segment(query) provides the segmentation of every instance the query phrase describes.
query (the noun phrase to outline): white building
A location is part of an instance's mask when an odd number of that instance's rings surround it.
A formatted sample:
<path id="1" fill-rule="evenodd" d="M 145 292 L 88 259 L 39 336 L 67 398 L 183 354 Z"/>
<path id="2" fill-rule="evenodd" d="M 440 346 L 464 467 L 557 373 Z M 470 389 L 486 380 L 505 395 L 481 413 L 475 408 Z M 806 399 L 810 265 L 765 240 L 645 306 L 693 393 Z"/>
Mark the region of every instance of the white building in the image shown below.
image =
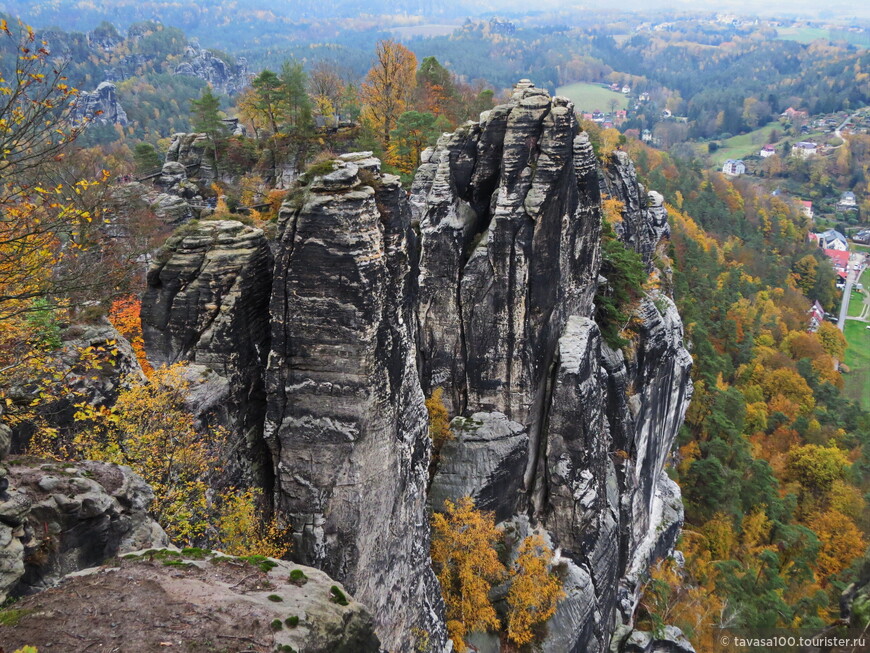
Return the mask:
<path id="1" fill-rule="evenodd" d="M 776 155 L 775 145 L 767 144 L 760 150 L 759 155 L 763 158 L 767 158 Z"/>
<path id="2" fill-rule="evenodd" d="M 837 209 L 843 211 L 857 210 L 857 202 L 854 193 L 850 191 L 845 191 L 842 195 L 836 206 Z"/>
<path id="3" fill-rule="evenodd" d="M 797 142 L 792 149 L 792 153 L 796 156 L 804 158 L 818 154 L 818 145 L 813 142 Z"/>
<path id="4" fill-rule="evenodd" d="M 741 160 L 733 160 L 729 159 L 724 163 L 722 170 L 724 174 L 735 176 L 744 174 L 746 170 L 745 163 Z"/>
<path id="5" fill-rule="evenodd" d="M 846 237 L 840 232 L 834 229 L 830 229 L 823 232 L 816 234 L 820 247 L 827 250 L 848 251 L 848 243 Z"/>

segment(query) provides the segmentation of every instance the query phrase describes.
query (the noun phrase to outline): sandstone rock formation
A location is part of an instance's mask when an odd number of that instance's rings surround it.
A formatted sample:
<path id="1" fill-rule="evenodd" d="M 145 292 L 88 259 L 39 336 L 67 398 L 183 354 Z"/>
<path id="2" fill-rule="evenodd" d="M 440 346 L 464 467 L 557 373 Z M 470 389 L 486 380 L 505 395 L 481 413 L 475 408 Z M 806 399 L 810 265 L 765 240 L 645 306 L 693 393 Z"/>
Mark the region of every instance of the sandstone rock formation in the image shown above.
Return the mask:
<path id="1" fill-rule="evenodd" d="M 183 360 L 203 366 L 225 381 L 226 398 L 209 406 L 220 413 L 212 418 L 229 427 L 240 444 L 235 466 L 247 479 L 264 484 L 271 468 L 262 441 L 262 427 L 265 411 L 263 369 L 268 352 L 269 328 L 268 308 L 271 290 L 272 256 L 262 230 L 229 220 L 211 220 L 192 224 L 168 241 L 147 275 L 148 288 L 143 297 L 141 314 L 144 339 L 149 357 L 154 364 L 169 364 Z"/>
<path id="2" fill-rule="evenodd" d="M 187 359 L 239 380 L 229 387 L 245 389 L 228 411 L 250 427 L 250 443 L 257 439 L 257 411 L 265 411 L 263 432 L 274 472 L 274 501 L 294 526 L 294 556 L 342 581 L 371 610 L 378 633 L 388 651 L 412 651 L 424 632 L 433 650 L 447 650 L 443 605 L 429 562 L 429 504 L 436 509 L 447 499 L 469 494 L 516 531 L 536 529 L 557 551 L 568 594 L 552 620 L 542 649 L 551 653 L 607 651 L 615 628 L 627 633 L 648 564 L 671 551 L 683 519 L 678 490 L 663 471 L 692 390 L 680 316 L 664 291 L 652 290 L 634 309 L 632 336 L 623 351 L 609 348 L 592 316 L 600 279 L 600 200 L 603 193 L 623 203 L 619 237 L 642 256 L 650 273 L 667 289 L 667 270 L 661 259 L 668 230 L 662 198 L 639 185 L 630 160 L 619 152 L 601 166 L 567 99 L 551 97 L 524 80 L 509 101 L 445 136 L 424 155 L 409 198 L 369 153 L 342 156 L 325 175 L 303 177 L 280 212 L 273 275 L 263 238 L 230 223 L 202 223 L 167 247 L 168 259 L 151 269 L 143 310 L 148 351 L 157 361 Z M 428 496 L 429 445 L 424 395 L 441 386 L 459 435 L 445 446 Z M 184 164 L 200 155 L 197 135 L 177 135 L 167 159 Z"/>
<path id="3" fill-rule="evenodd" d="M 126 126 L 129 122 L 125 111 L 118 100 L 116 86 L 107 80 L 97 86 L 96 90 L 89 92 L 80 92 L 76 99 L 75 105 L 73 109 L 73 122 L 81 123 L 87 121 L 91 124 L 116 125 Z"/>
<path id="4" fill-rule="evenodd" d="M 201 653 L 209 651 L 262 651 L 291 650 L 309 653 L 378 653 L 381 649 L 367 609 L 347 594 L 345 589 L 321 571 L 276 560 L 243 559 L 197 550 L 151 550 L 126 555 L 104 567 L 89 569 L 66 577 L 58 587 L 20 601 L 0 615 L 0 641 L 12 650 L 29 643 L 42 651 L 75 651 L 87 647 L 102 650 L 146 651 L 158 651 L 166 648 Z M 302 571 L 303 579 L 296 584 L 290 582 L 291 571 Z M 94 619 L 94 614 L 107 614 L 112 618 Z"/>
<path id="5" fill-rule="evenodd" d="M 428 632 L 433 646 L 442 647 L 445 641 L 438 586 L 428 560 L 429 532 L 425 493 L 429 460 L 426 411 L 415 365 L 415 351 L 408 327 L 404 292 L 409 271 L 406 241 L 410 227 L 409 214 L 397 176 L 380 176 L 374 188 L 361 180 L 360 166 L 351 161 L 338 161 L 333 172 L 314 179 L 299 209 L 285 211 L 286 222 L 277 255 L 271 305 L 272 337 L 267 377 L 268 409 L 265 435 L 276 465 L 276 505 L 288 515 L 295 532 L 294 555 L 341 580 L 373 612 L 384 646 L 393 652 L 410 650 L 416 628 Z"/>
<path id="6" fill-rule="evenodd" d="M 528 433 L 522 486 L 513 498 L 518 512 L 546 529 L 553 543 L 570 563 L 571 593 L 553 621 L 547 651 L 606 651 L 620 605 L 619 620 L 631 620 L 639 577 L 629 574 L 672 547 L 682 518 L 663 509 L 662 496 L 672 491 L 662 470 L 689 401 L 691 360 L 682 343 L 682 327 L 671 300 L 656 292 L 635 310 L 639 326 L 627 354 L 607 348 L 592 318 L 599 266 L 599 198 L 602 190 L 624 204 L 621 238 L 643 256 L 651 271 L 659 242 L 669 234 L 661 198 L 644 192 L 625 153 L 617 153 L 600 174 L 590 143 L 575 121 L 571 104 L 521 82 L 510 104 L 497 107 L 453 134 L 443 136 L 418 172 L 410 200 L 422 234 L 419 268 L 419 354 L 422 385 L 427 392 L 442 386 L 454 413 L 469 415 L 483 410 L 503 413 Z M 462 447 L 444 448 L 441 474 L 461 463 Z M 488 479 L 479 477 L 477 488 L 457 487 L 457 492 L 483 493 Z M 481 464 L 490 453 L 485 450 L 474 463 Z M 442 491 L 438 474 L 432 490 Z"/>
<path id="7" fill-rule="evenodd" d="M 145 547 L 163 546 L 168 543 L 165 533 L 147 514 L 153 495 L 149 486 L 127 467 L 97 462 L 62 463 L 26 457 L 12 459 L 2 471 L 0 498 L 0 598 L 30 594 L 52 586 L 68 573 L 101 563 L 116 555 Z"/>
<path id="8" fill-rule="evenodd" d="M 193 40 L 185 50 L 185 60 L 178 64 L 175 70 L 175 75 L 183 75 L 196 77 L 205 81 L 217 92 L 228 95 L 232 95 L 242 90 L 248 83 L 248 74 L 247 59 L 239 58 L 233 62 L 229 62 L 216 55 L 211 51 L 202 48 Z"/>

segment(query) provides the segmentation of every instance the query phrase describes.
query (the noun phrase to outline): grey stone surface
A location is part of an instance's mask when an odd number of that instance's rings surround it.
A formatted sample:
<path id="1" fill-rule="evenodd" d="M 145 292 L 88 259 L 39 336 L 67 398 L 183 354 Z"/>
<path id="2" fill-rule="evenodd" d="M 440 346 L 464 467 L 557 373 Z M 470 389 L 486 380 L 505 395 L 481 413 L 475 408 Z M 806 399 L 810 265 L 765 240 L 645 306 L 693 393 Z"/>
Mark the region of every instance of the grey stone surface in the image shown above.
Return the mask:
<path id="1" fill-rule="evenodd" d="M 108 650 L 121 645 L 125 651 L 157 651 L 170 645 L 183 650 L 198 649 L 212 641 L 224 651 L 273 651 L 284 646 L 308 653 L 379 653 L 381 649 L 370 612 L 339 583 L 318 569 L 272 559 L 268 570 L 259 569 L 243 560 L 217 553 L 192 556 L 176 550 L 152 547 L 150 551 L 140 550 L 126 554 L 109 566 L 90 568 L 67 575 L 58 586 L 22 600 L 15 606 L 23 612 L 16 625 L 2 627 L 4 646 L 37 645 L 40 651 L 66 651 L 80 649 L 82 640 L 93 648 Z M 301 570 L 306 580 L 300 585 L 289 582 L 290 571 Z M 336 590 L 345 596 L 344 604 L 332 600 Z M 294 626 L 286 622 L 291 615 L 299 620 Z M 281 627 L 271 626 L 277 620 Z"/>
<path id="2" fill-rule="evenodd" d="M 442 462 L 438 467 L 430 488 L 429 497 L 433 511 L 442 511 L 446 498 L 455 501 L 465 496 L 472 496 L 477 508 L 494 512 L 497 522 L 508 518 L 515 513 L 518 492 L 521 487 L 528 445 L 528 436 L 523 425 L 511 421 L 502 413 L 475 413 L 468 419 L 456 418 L 451 425 L 455 437 L 444 444 L 441 452 Z"/>
<path id="3" fill-rule="evenodd" d="M 228 220 L 204 221 L 169 241 L 147 275 L 148 288 L 142 299 L 142 326 L 147 355 L 155 365 L 186 361 L 209 368 L 219 379 L 210 378 L 207 386 L 193 385 L 204 393 L 199 413 L 213 413 L 212 419 L 229 428 L 234 439 L 239 442 L 233 468 L 249 481 L 263 485 L 270 474 L 266 450 L 262 440 L 262 427 L 265 411 L 263 373 L 269 346 L 269 303 L 273 260 L 262 230 Z M 214 399 L 216 391 L 220 397 L 226 396 L 226 401 Z M 206 406 L 205 395 L 212 397 Z M 206 378 L 199 373 L 197 380 Z"/>
<path id="4" fill-rule="evenodd" d="M 249 81 L 247 60 L 243 58 L 238 58 L 229 63 L 212 52 L 199 46 L 196 41 L 192 40 L 186 49 L 184 55 L 184 60 L 176 66 L 175 74 L 179 75 L 196 77 L 205 81 L 218 93 L 229 95 L 233 95 L 241 91 L 248 85 Z"/>
<path id="5" fill-rule="evenodd" d="M 80 92 L 77 97 L 72 112 L 72 120 L 79 123 L 87 121 L 88 124 L 117 125 L 126 126 L 129 122 L 125 111 L 118 100 L 116 86 L 108 81 L 103 81 L 93 92 Z"/>
<path id="6" fill-rule="evenodd" d="M 285 211 L 286 222 L 277 252 L 271 306 L 271 348 L 267 372 L 268 409 L 265 433 L 275 464 L 276 504 L 288 517 L 294 529 L 294 556 L 344 582 L 351 592 L 372 610 L 382 643 L 390 651 L 413 651 L 416 629 L 425 630 L 437 651 L 447 643 L 440 593 L 429 563 L 429 519 L 426 509 L 427 471 L 430 453 L 424 397 L 419 384 L 405 301 L 409 270 L 406 240 L 410 231 L 410 218 L 397 177 L 380 177 L 377 191 L 358 178 L 358 166 L 345 160 L 334 173 L 315 179 L 302 206 Z"/>
<path id="7" fill-rule="evenodd" d="M 652 273 L 655 256 L 669 232 L 661 197 L 642 188 L 627 155 L 618 152 L 600 168 L 587 136 L 580 131 L 568 99 L 552 98 L 525 80 L 516 86 L 510 103 L 482 114 L 480 123 L 468 123 L 426 152 L 409 197 L 413 219 L 420 224 L 418 339 L 421 382 L 426 392 L 442 386 L 452 415 L 499 411 L 522 427 L 529 436 L 522 482 L 514 497 L 502 498 L 546 532 L 571 571 L 572 592 L 552 622 L 545 649 L 553 651 L 605 651 L 617 619 L 629 619 L 620 607 L 634 608 L 639 578 L 653 558 L 669 552 L 683 517 L 667 509 L 659 481 L 691 395 L 691 360 L 683 344 L 682 326 L 671 299 L 655 291 L 636 307 L 637 332 L 625 352 L 609 350 L 592 318 L 599 277 L 600 194 L 618 199 L 625 207 L 619 237 L 642 255 Z M 481 447 L 470 460 L 468 447 L 450 446 L 443 450 L 441 467 L 457 479 L 455 468 L 481 469 L 492 452 Z M 484 488 L 487 480 L 470 471 L 461 486 L 474 496 Z M 443 473 L 439 471 L 432 489 L 440 493 Z"/>
<path id="8" fill-rule="evenodd" d="M 8 480 L 14 489 L 0 494 L 0 597 L 30 594 L 52 586 L 68 573 L 101 563 L 113 556 L 133 550 L 167 545 L 168 541 L 164 531 L 149 517 L 148 508 L 154 496 L 150 487 L 127 467 L 96 462 L 61 463 L 26 457 L 8 461 Z"/>

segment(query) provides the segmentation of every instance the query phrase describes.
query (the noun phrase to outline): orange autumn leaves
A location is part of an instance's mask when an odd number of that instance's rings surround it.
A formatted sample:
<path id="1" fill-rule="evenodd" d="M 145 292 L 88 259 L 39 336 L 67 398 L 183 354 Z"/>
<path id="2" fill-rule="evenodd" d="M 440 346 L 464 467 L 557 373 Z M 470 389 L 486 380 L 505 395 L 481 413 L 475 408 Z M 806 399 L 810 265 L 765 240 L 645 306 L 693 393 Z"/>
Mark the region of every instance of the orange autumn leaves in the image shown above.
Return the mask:
<path id="1" fill-rule="evenodd" d="M 466 637 L 473 632 L 499 629 L 502 622 L 490 598 L 493 586 L 508 581 L 506 627 L 507 639 L 516 646 L 534 642 L 537 627 L 553 616 L 558 602 L 564 595 L 561 581 L 551 568 L 553 553 L 539 534 L 531 534 L 520 543 L 516 562 L 507 570 L 499 558 L 495 547 L 504 534 L 495 526 L 493 514 L 476 510 L 472 498 L 464 497 L 455 502 L 445 501 L 445 512 L 434 514 L 433 521 L 432 559 L 440 584 L 447 611 L 447 625 L 450 636 L 458 652 L 467 650 Z"/>
<path id="2" fill-rule="evenodd" d="M 112 303 L 108 317 L 114 328 L 129 341 L 139 363 L 146 376 L 151 376 L 153 369 L 146 356 L 140 318 L 141 302 L 136 296 L 128 295 L 117 299 Z"/>

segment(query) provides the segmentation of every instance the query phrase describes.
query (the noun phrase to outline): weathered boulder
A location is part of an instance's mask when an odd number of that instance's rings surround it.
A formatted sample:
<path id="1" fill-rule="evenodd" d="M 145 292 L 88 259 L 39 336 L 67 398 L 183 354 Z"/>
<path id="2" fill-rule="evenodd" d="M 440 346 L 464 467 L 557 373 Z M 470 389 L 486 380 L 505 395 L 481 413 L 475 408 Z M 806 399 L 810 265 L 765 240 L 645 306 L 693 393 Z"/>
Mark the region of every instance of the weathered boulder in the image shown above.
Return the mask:
<path id="1" fill-rule="evenodd" d="M 116 555 L 145 547 L 165 546 L 168 542 L 165 532 L 149 517 L 148 508 L 154 496 L 150 487 L 127 467 L 95 462 L 62 463 L 23 457 L 7 461 L 8 481 L 14 489 L 0 493 L 0 596 L 30 594 L 54 585 L 66 574 L 101 563 Z"/>
<path id="2" fill-rule="evenodd" d="M 456 418 L 451 425 L 455 437 L 443 445 L 441 455 L 443 462 L 438 467 L 430 488 L 429 497 L 433 511 L 439 512 L 443 510 L 445 499 L 456 501 L 462 497 L 469 496 L 473 498 L 478 509 L 493 511 L 498 522 L 509 517 L 515 513 L 518 493 L 521 486 L 528 445 L 528 436 L 523 426 L 508 419 L 503 413 L 475 413 L 469 418 Z"/>
<path id="3" fill-rule="evenodd" d="M 305 197 L 285 211 L 286 223 L 277 253 L 271 307 L 272 334 L 267 376 L 268 410 L 265 434 L 275 462 L 275 500 L 294 528 L 294 554 L 301 562 L 319 567 L 342 582 L 372 610 L 381 640 L 389 651 L 412 651 L 419 631 L 426 631 L 433 647 L 440 651 L 446 641 L 440 592 L 429 562 L 429 519 L 426 508 L 426 485 L 430 451 L 424 398 L 419 383 L 405 305 L 409 268 L 406 243 L 411 221 L 397 176 L 377 177 L 376 189 L 361 180 L 357 163 L 337 160 L 334 170 L 312 181 Z"/>
<path id="4" fill-rule="evenodd" d="M 263 372 L 269 343 L 269 319 L 268 308 L 271 289 L 272 257 L 263 231 L 235 221 L 209 220 L 190 225 L 169 240 L 147 274 L 148 289 L 143 296 L 141 314 L 146 353 L 154 364 L 162 364 L 186 361 L 206 367 L 223 380 L 213 379 L 209 387 L 224 386 L 227 400 L 200 407 L 200 412 L 217 411 L 216 420 L 231 430 L 235 439 L 241 443 L 231 473 L 235 470 L 261 485 L 267 482 L 270 467 L 262 440 L 262 427 L 265 411 Z"/>
<path id="5" fill-rule="evenodd" d="M 187 201 L 181 196 L 167 193 L 152 193 L 145 196 L 146 201 L 148 201 L 149 207 L 154 213 L 159 218 L 168 225 L 178 225 L 191 218 L 192 216 L 191 208 Z"/>
<path id="6" fill-rule="evenodd" d="M 199 550 L 152 549 L 122 556 L 110 565 L 69 575 L 56 587 L 17 602 L 0 623 L 0 641 L 13 649 L 28 644 L 45 651 L 78 650 L 84 645 L 107 650 L 122 643 L 124 651 L 157 651 L 169 646 L 196 653 L 218 650 L 292 650 L 310 653 L 377 653 L 381 650 L 369 612 L 338 583 L 319 570 L 271 559 L 247 560 Z M 290 582 L 290 571 L 301 571 L 305 578 L 297 584 Z M 94 614 L 111 615 L 100 619 L 93 618 Z"/>
<path id="7" fill-rule="evenodd" d="M 201 133 L 175 133 L 165 156 L 165 162 L 177 162 L 184 166 L 190 176 L 196 174 L 203 179 L 210 179 L 214 177 L 214 167 L 207 134 Z"/>
<path id="8" fill-rule="evenodd" d="M 667 624 L 659 634 L 635 630 L 628 635 L 619 649 L 619 653 L 695 653 L 695 649 L 679 628 Z"/>

